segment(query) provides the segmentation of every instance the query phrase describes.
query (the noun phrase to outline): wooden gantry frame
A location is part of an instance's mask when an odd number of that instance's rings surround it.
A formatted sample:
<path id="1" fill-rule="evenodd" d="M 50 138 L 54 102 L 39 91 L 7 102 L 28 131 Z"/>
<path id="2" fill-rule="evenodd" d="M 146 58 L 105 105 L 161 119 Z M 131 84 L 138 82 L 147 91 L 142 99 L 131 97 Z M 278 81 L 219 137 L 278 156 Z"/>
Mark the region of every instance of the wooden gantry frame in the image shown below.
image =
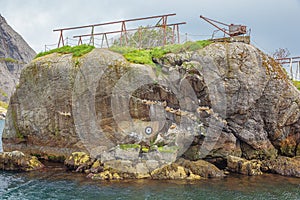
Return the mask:
<path id="1" fill-rule="evenodd" d="M 300 56 L 296 56 L 298 57 L 291 57 L 281 58 L 277 58 L 276 61 L 282 65 L 287 64 L 289 64 L 289 72 L 292 79 L 293 80 L 295 80 L 300 79 Z M 296 64 L 296 70 L 294 74 L 293 68 L 293 64 Z"/>
<path id="2" fill-rule="evenodd" d="M 90 40 L 90 44 L 94 45 L 94 37 L 98 35 L 102 35 L 101 48 L 103 47 L 104 43 L 106 43 L 107 48 L 109 45 L 107 35 L 111 34 L 120 33 L 121 33 L 120 40 L 120 44 L 122 47 L 123 39 L 124 37 L 125 39 L 125 44 L 126 46 L 128 42 L 127 40 L 126 33 L 132 31 L 138 31 L 139 37 L 139 44 L 141 44 L 142 32 L 143 29 L 150 29 L 159 28 L 157 27 L 163 28 L 164 31 L 166 27 L 172 27 L 172 42 L 173 44 L 177 42 L 180 43 L 179 26 L 180 25 L 186 24 L 186 22 L 179 22 L 181 23 L 167 24 L 165 26 L 159 25 L 147 27 L 145 27 L 130 29 L 115 31 L 108 32 L 94 33 L 89 34 L 77 35 L 73 36 L 73 38 L 78 38 L 78 45 L 80 45 L 83 43 L 82 38 L 84 37 L 88 37 L 93 38 Z M 163 44 L 165 45 L 167 41 L 166 40 L 166 33 L 164 32 L 164 40 Z M 176 37 L 177 35 L 177 39 Z"/>
<path id="3" fill-rule="evenodd" d="M 179 28 L 180 25 L 186 24 L 186 22 L 175 23 L 169 24 L 167 23 L 168 17 L 177 15 L 174 13 L 170 13 L 172 14 L 159 15 L 147 17 L 138 18 L 123 20 L 94 24 L 82 26 L 64 28 L 56 29 L 52 30 L 55 32 L 59 32 L 60 34 L 59 36 L 58 47 L 64 46 L 65 45 L 64 36 L 64 32 L 70 30 L 83 29 L 88 28 L 92 29 L 90 34 L 75 35 L 74 38 L 78 38 L 78 45 L 82 44 L 82 38 L 85 37 L 90 37 L 90 44 L 94 46 L 94 40 L 96 35 L 102 35 L 102 39 L 101 48 L 103 47 L 105 41 L 107 48 L 109 45 L 107 35 L 116 33 L 120 33 L 120 44 L 122 47 L 124 38 L 125 40 L 125 44 L 126 46 L 128 42 L 126 36 L 128 31 L 138 31 L 139 33 L 139 37 L 141 40 L 141 30 L 146 29 L 162 28 L 163 30 L 163 44 L 164 46 L 167 42 L 167 27 L 172 27 L 172 43 L 176 43 L 175 34 L 177 35 L 177 42 L 180 43 Z M 155 26 L 152 26 L 140 28 L 127 29 L 127 23 L 135 21 L 147 20 L 152 19 L 157 19 L 155 18 L 159 19 Z M 113 25 L 114 24 L 120 24 L 122 29 L 118 30 L 109 31 L 107 32 L 95 33 L 95 27 L 105 26 L 109 25 Z"/>

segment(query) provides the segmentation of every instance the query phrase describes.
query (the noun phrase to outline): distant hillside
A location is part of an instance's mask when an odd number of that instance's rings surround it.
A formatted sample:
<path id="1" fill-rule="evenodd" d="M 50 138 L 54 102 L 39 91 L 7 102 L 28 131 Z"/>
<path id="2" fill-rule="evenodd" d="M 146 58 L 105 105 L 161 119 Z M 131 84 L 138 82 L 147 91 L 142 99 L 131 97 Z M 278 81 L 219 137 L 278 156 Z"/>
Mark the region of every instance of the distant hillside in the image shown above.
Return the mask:
<path id="1" fill-rule="evenodd" d="M 30 47 L 20 35 L 10 27 L 4 18 L 0 14 L 0 101 L 4 102 L 8 102 L 10 97 L 13 92 L 16 85 L 17 85 L 20 73 L 25 64 L 29 63 L 36 54 L 34 50 Z"/>

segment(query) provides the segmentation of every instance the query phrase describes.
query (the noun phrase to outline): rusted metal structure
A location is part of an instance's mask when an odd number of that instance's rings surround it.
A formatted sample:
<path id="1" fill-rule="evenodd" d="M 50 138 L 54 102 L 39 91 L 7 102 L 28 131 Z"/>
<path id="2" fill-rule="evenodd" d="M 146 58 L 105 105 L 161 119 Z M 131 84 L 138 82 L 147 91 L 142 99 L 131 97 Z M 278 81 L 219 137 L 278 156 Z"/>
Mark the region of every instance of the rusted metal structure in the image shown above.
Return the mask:
<path id="1" fill-rule="evenodd" d="M 58 47 L 66 45 L 65 44 L 63 32 L 65 31 L 79 29 L 89 28 L 91 29 L 91 33 L 89 34 L 90 38 L 90 43 L 92 44 L 94 43 L 94 39 L 95 33 L 94 34 L 95 27 L 111 25 L 115 24 L 119 24 L 121 25 L 121 29 L 117 31 L 113 31 L 104 33 L 100 33 L 103 35 L 104 39 L 106 38 L 107 39 L 106 35 L 109 34 L 118 32 L 121 34 L 120 39 L 121 46 L 123 37 L 125 37 L 125 42 L 127 42 L 126 34 L 128 30 L 127 31 L 127 26 L 126 26 L 128 22 L 138 21 L 142 20 L 155 19 L 155 18 L 159 19 L 156 25 L 161 27 L 164 31 L 164 45 L 166 42 L 166 33 L 167 23 L 168 17 L 177 15 L 175 14 L 177 13 L 173 13 L 169 14 L 161 15 L 146 17 L 138 18 L 123 20 L 108 22 L 96 24 L 87 25 L 83 26 L 72 27 L 56 29 L 52 30 L 55 32 L 59 32 L 60 34 L 59 36 Z M 79 39 L 79 43 L 81 41 L 82 43 L 81 37 L 85 36 L 83 35 L 82 34 L 80 38 L 78 35 Z"/>
<path id="2" fill-rule="evenodd" d="M 231 37 L 236 36 L 243 35 L 247 33 L 247 27 L 243 25 L 228 24 L 215 20 L 205 17 L 201 15 L 200 14 L 200 18 L 204 20 L 215 27 L 219 30 L 223 32 L 225 34 Z M 222 28 L 216 24 L 220 24 L 229 28 L 225 29 L 227 28 Z"/>

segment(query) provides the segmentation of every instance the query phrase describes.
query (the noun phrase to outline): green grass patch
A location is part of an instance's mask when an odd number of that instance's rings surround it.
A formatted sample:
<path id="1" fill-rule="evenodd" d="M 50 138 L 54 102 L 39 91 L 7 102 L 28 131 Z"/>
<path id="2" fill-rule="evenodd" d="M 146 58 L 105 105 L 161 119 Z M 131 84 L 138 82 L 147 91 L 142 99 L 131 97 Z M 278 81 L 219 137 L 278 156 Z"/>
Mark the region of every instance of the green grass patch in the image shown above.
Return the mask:
<path id="1" fill-rule="evenodd" d="M 295 87 L 299 90 L 300 90 L 300 81 L 293 80 L 293 83 Z"/>
<path id="2" fill-rule="evenodd" d="M 6 93 L 2 90 L 0 88 L 0 95 L 2 95 L 4 97 L 8 97 L 7 93 Z"/>
<path id="3" fill-rule="evenodd" d="M 119 46 L 113 46 L 109 48 L 111 51 L 125 55 L 124 54 L 137 50 L 139 50 L 137 48 L 124 46 L 125 47 Z"/>
<path id="4" fill-rule="evenodd" d="M 35 58 L 41 57 L 49 54 L 56 53 L 64 54 L 68 54 L 72 53 L 73 55 L 73 57 L 79 57 L 84 55 L 88 53 L 94 49 L 96 47 L 84 44 L 83 45 L 75 46 L 74 47 L 68 46 L 64 46 L 60 48 L 58 48 L 48 51 L 37 54 Z"/>
<path id="5" fill-rule="evenodd" d="M 149 50 L 135 50 L 130 52 L 129 52 L 123 55 L 129 62 L 140 64 L 146 64 L 153 65 L 152 57 Z"/>
<path id="6" fill-rule="evenodd" d="M 177 151 L 178 149 L 178 147 L 176 146 L 169 146 L 171 147 L 165 146 L 161 146 L 163 147 L 158 147 L 158 149 L 156 149 L 160 152 L 165 153 L 173 153 Z"/>
<path id="7" fill-rule="evenodd" d="M 19 61 L 15 59 L 11 58 L 7 57 L 9 58 L 0 58 L 0 62 L 4 62 L 15 63 L 19 63 Z"/>
<path id="8" fill-rule="evenodd" d="M 194 41 L 196 42 L 189 41 L 183 44 L 179 44 L 169 45 L 162 47 L 156 47 L 153 55 L 157 56 L 159 58 L 163 56 L 164 54 L 169 53 L 176 53 L 192 51 L 196 51 L 205 47 L 212 43 L 211 41 L 206 40 L 203 40 L 199 41 Z"/>
<path id="9" fill-rule="evenodd" d="M 7 109 L 8 109 L 8 104 L 6 102 L 0 101 L 0 107 Z"/>
<path id="10" fill-rule="evenodd" d="M 148 153 L 150 149 L 147 147 L 142 147 L 142 152 L 147 153 Z"/>
<path id="11" fill-rule="evenodd" d="M 128 149 L 132 149 L 132 148 L 136 149 L 140 149 L 141 146 L 138 144 L 120 144 L 119 147 L 120 145 L 120 149 L 124 150 Z"/>
<path id="12" fill-rule="evenodd" d="M 139 64 L 146 64 L 150 65 L 155 66 L 155 63 L 153 62 L 153 58 L 160 58 L 164 56 L 165 54 L 170 53 L 177 53 L 191 51 L 195 51 L 203 48 L 208 45 L 212 43 L 211 41 L 204 40 L 202 41 L 190 42 L 190 41 L 183 44 L 178 44 L 168 45 L 160 47 L 156 47 L 149 49 L 139 49 L 131 47 L 126 47 L 114 46 L 110 48 L 110 50 L 121 54 L 126 58 L 129 62 Z"/>

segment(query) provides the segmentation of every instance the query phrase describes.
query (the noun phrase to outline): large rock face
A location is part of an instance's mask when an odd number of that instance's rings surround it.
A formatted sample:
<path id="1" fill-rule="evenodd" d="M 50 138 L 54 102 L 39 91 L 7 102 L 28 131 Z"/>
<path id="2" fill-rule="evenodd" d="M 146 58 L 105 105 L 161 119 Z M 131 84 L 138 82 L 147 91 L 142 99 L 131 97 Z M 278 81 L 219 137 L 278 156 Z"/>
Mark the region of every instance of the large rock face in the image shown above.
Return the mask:
<path id="1" fill-rule="evenodd" d="M 243 157 L 247 159 L 271 159 L 280 155 L 292 157 L 300 154 L 300 130 L 299 111 L 300 99 L 299 92 L 292 84 L 280 66 L 253 46 L 242 43 L 214 43 L 198 51 L 173 54 L 168 54 L 161 58 L 153 58 L 157 64 L 155 67 L 128 63 L 123 56 L 105 49 L 96 49 L 80 58 L 74 58 L 69 54 L 62 55 L 54 54 L 33 60 L 22 72 L 19 86 L 11 98 L 3 138 L 4 151 L 19 150 L 28 153 L 44 155 L 66 156 L 75 151 L 83 151 L 104 162 L 120 159 L 139 167 L 145 163 L 158 163 L 162 165 L 172 162 L 180 156 L 190 160 L 209 159 L 221 159 L 226 160 L 229 155 Z M 139 144 L 136 146 L 127 146 L 130 144 Z"/>
<path id="2" fill-rule="evenodd" d="M 0 14 L 0 101 L 8 102 L 10 97 L 11 96 L 18 81 L 21 71 L 25 65 L 30 62 L 35 55 L 34 51 L 24 40 L 24 39 L 9 26 L 4 18 Z"/>

